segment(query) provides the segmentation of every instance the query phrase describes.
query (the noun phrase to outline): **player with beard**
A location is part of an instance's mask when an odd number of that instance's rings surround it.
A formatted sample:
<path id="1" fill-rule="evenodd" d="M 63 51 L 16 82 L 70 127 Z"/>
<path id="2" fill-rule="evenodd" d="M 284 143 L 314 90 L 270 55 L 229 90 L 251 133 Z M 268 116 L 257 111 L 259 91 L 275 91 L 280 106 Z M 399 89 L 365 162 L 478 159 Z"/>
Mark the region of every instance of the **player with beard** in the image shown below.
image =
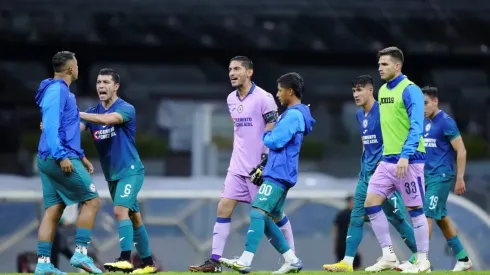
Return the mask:
<path id="1" fill-rule="evenodd" d="M 259 87 L 250 80 L 253 74 L 253 63 L 247 56 L 236 56 L 229 61 L 229 75 L 232 87 L 236 89 L 228 95 L 227 101 L 229 110 L 234 124 L 234 138 L 232 155 L 220 201 L 217 208 L 217 217 L 213 232 L 212 256 L 200 266 L 189 266 L 189 272 L 201 272 L 218 273 L 222 271 L 219 261 L 223 253 L 226 241 L 230 232 L 231 216 L 238 202 L 251 203 L 258 191 L 261 181 L 261 173 L 263 169 L 259 164 L 259 169 L 255 169 L 258 163 L 265 163 L 267 150 L 262 140 L 266 127 L 271 125 L 278 119 L 277 106 L 272 95 Z M 290 248 L 294 252 L 294 241 L 290 223 L 285 215 L 281 214 L 274 221 L 284 235 Z M 252 169 L 254 174 L 250 176 Z"/>
<path id="2" fill-rule="evenodd" d="M 302 262 L 289 247 L 282 233 L 274 222 L 273 217 L 282 217 L 285 201 L 289 190 L 296 185 L 298 177 L 299 154 L 305 136 L 311 132 L 313 126 L 316 122 L 312 117 L 308 106 L 301 103 L 301 99 L 304 93 L 304 80 L 299 74 L 292 72 L 282 76 L 277 79 L 278 90 L 276 95 L 282 106 L 288 107 L 281 116 L 277 123 L 267 124 L 266 131 L 263 135 L 263 143 L 270 149 L 269 160 L 264 169 L 263 180 L 256 196 L 253 200 L 250 215 L 250 225 L 247 233 L 244 253 L 237 259 L 220 258 L 220 262 L 227 267 L 231 268 L 243 274 L 251 273 L 251 266 L 261 240 L 264 234 L 273 246 L 284 257 L 284 264 L 271 274 L 279 274 L 296 273 L 302 270 L 303 266 Z"/>
<path id="3" fill-rule="evenodd" d="M 118 90 L 120 86 L 120 77 L 115 70 L 107 68 L 101 70 L 98 75 L 96 87 L 100 102 L 97 106 L 89 108 L 86 112 L 80 112 L 81 121 L 80 126 L 81 130 L 86 130 L 90 131 L 100 158 L 102 168 L 109 187 L 110 192 L 114 205 L 114 214 L 118 222 L 119 241 L 121 251 L 120 256 L 115 262 L 103 264 L 105 268 L 110 271 L 132 272 L 134 274 L 145 274 L 157 272 L 151 254 L 148 234 L 143 223 L 137 198 L 139 192 L 143 184 L 145 171 L 135 145 L 136 120 L 134 107 L 129 103 L 118 97 Z M 140 268 L 135 269 L 131 261 L 131 251 L 134 243 L 143 264 Z"/>

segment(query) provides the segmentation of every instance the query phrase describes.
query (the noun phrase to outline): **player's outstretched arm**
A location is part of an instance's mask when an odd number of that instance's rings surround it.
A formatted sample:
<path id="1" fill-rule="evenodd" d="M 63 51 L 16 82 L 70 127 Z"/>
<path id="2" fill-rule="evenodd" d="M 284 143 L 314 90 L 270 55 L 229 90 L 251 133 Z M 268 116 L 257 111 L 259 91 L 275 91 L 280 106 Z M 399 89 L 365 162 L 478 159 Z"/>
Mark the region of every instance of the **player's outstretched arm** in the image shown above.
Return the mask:
<path id="1" fill-rule="evenodd" d="M 424 110 L 424 96 L 421 90 L 418 86 L 414 85 L 409 85 L 404 91 L 402 96 L 407 112 L 410 123 L 410 126 L 408 136 L 404 144 L 400 157 L 407 159 L 415 153 L 419 144 L 421 138 L 423 134 Z"/>
<path id="2" fill-rule="evenodd" d="M 304 119 L 302 115 L 299 111 L 295 110 L 289 110 L 285 115 L 279 123 L 277 123 L 273 129 L 264 133 L 263 138 L 264 145 L 268 148 L 273 150 L 277 150 L 283 148 L 301 128 L 301 125 L 304 125 Z"/>
<path id="3" fill-rule="evenodd" d="M 95 114 L 83 112 L 80 112 L 80 117 L 81 119 L 91 123 L 99 124 L 104 125 L 110 125 L 121 124 L 125 121 L 124 120 L 121 114 L 117 112 L 115 112 L 107 114 Z"/>
<path id="4" fill-rule="evenodd" d="M 46 136 L 46 141 L 50 151 L 52 157 L 57 160 L 64 160 L 66 157 L 66 152 L 62 146 L 59 136 L 60 118 L 63 113 L 63 108 L 60 107 L 65 105 L 68 95 L 66 92 L 64 92 L 59 84 L 53 84 L 47 89 L 40 105 L 42 113 L 42 130 Z"/>
<path id="5" fill-rule="evenodd" d="M 82 122 L 80 122 L 80 131 L 82 132 L 86 130 L 86 125 Z M 42 132 L 43 128 L 43 124 L 44 123 L 40 122 L 40 129 Z"/>

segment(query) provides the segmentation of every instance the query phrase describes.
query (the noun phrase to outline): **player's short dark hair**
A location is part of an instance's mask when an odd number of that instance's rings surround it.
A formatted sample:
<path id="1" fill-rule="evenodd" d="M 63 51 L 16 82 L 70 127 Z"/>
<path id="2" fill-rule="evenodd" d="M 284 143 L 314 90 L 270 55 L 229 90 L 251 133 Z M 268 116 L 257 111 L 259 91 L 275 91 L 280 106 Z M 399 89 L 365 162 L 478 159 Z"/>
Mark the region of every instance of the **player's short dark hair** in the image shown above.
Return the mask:
<path id="1" fill-rule="evenodd" d="M 430 86 L 426 86 L 421 89 L 424 95 L 427 95 L 430 99 L 438 98 L 438 88 L 436 87 Z"/>
<path id="2" fill-rule="evenodd" d="M 373 77 L 369 75 L 361 75 L 359 76 L 351 82 L 352 88 L 354 88 L 358 86 L 363 87 L 364 87 L 369 84 L 374 85 Z"/>
<path id="3" fill-rule="evenodd" d="M 301 99 L 303 94 L 304 94 L 304 81 L 303 79 L 298 73 L 294 72 L 289 72 L 279 77 L 276 82 L 283 88 L 290 89 L 292 89 L 294 93 L 297 98 Z"/>
<path id="4" fill-rule="evenodd" d="M 115 84 L 120 84 L 120 77 L 118 73 L 114 69 L 110 68 L 104 68 L 100 70 L 98 75 L 110 75 Z"/>
<path id="5" fill-rule="evenodd" d="M 62 52 L 57 52 L 52 58 L 52 64 L 54 72 L 58 73 L 62 72 L 66 64 L 69 60 L 73 60 L 75 57 L 75 53 L 68 51 L 60 51 Z"/>
<path id="6" fill-rule="evenodd" d="M 403 64 L 404 62 L 404 55 L 402 51 L 399 48 L 395 47 L 391 46 L 393 47 L 388 47 L 381 50 L 377 53 L 377 59 L 380 60 L 378 59 L 382 56 L 386 56 L 386 55 L 390 56 L 395 59 L 399 61 Z"/>
<path id="7" fill-rule="evenodd" d="M 249 58 L 245 56 L 235 56 L 230 60 L 230 64 L 232 61 L 236 61 L 241 62 L 242 66 L 246 68 L 247 69 L 253 69 L 253 63 L 250 58 Z"/>

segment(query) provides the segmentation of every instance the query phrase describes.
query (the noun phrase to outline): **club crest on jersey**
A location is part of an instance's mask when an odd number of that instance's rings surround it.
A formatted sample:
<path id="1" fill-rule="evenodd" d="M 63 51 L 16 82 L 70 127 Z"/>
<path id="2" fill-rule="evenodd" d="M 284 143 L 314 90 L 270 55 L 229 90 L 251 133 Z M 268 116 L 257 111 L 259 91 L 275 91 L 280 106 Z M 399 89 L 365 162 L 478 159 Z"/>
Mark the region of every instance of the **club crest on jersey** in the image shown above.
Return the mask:
<path id="1" fill-rule="evenodd" d="M 368 120 L 366 119 L 364 119 L 362 124 L 364 128 L 367 128 L 368 124 Z"/>
<path id="2" fill-rule="evenodd" d="M 243 105 L 239 105 L 237 109 L 238 113 L 242 113 L 243 111 Z"/>
<path id="3" fill-rule="evenodd" d="M 90 189 L 92 192 L 96 192 L 96 188 L 94 184 L 92 184 L 94 183 L 90 184 Z"/>
<path id="4" fill-rule="evenodd" d="M 431 123 L 427 124 L 425 128 L 426 132 L 430 132 L 429 131 L 431 128 L 431 124 L 429 124 Z"/>

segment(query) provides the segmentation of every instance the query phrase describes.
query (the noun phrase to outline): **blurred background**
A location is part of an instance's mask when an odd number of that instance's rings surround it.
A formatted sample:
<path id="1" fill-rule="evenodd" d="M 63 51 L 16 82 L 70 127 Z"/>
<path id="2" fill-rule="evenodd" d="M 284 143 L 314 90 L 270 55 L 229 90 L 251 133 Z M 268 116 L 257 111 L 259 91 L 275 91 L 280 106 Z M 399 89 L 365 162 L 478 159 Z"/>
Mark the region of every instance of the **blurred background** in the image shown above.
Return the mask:
<path id="1" fill-rule="evenodd" d="M 381 86 L 377 68 L 376 51 L 387 46 L 399 46 L 405 53 L 404 73 L 420 86 L 435 85 L 440 89 L 441 108 L 456 119 L 468 151 L 468 163 L 466 175 L 467 193 L 462 197 L 450 196 L 449 211 L 476 269 L 490 269 L 489 239 L 485 236 L 490 233 L 490 90 L 490 1 L 475 0 L 469 5 L 457 0 L 365 1 L 290 0 L 244 1 L 214 0 L 104 0 L 3 0 L 0 6 L 0 129 L 4 134 L 0 135 L 0 272 L 12 272 L 22 267 L 28 269 L 31 252 L 35 253 L 37 227 L 42 213 L 40 183 L 34 163 L 39 135 L 40 114 L 33 98 L 41 80 L 52 76 L 51 58 L 57 51 L 68 50 L 75 52 L 79 63 L 80 79 L 71 86 L 81 110 L 98 103 L 94 82 L 99 69 L 109 67 L 117 70 L 122 78 L 120 96 L 135 106 L 137 111 L 137 145 L 148 175 L 140 197 L 155 257 L 165 270 L 186 270 L 187 266 L 200 262 L 210 253 L 212 229 L 216 214 L 216 206 L 231 155 L 233 130 L 225 99 L 231 91 L 227 70 L 229 59 L 237 55 L 245 55 L 253 60 L 255 66 L 254 83 L 276 95 L 276 77 L 291 71 L 300 72 L 306 83 L 305 103 L 309 103 L 318 126 L 306 140 L 301 151 L 300 180 L 285 209 L 293 225 L 298 255 L 304 260 L 306 269 L 320 269 L 322 264 L 335 261 L 331 231 L 336 214 L 346 206 L 345 198 L 354 191 L 361 150 L 350 81 L 360 74 L 371 74 Z M 119 254 L 116 226 L 110 201 L 106 200 L 103 211 L 99 214 L 92 247 L 101 261 L 111 260 Z M 233 229 L 224 254 L 230 256 L 241 254 L 248 221 L 248 206 L 242 206 L 233 218 Z M 455 261 L 437 228 L 431 246 L 431 262 L 436 269 L 450 269 Z M 94 181 L 102 197 L 109 197 L 90 135 L 83 135 L 83 148 L 96 167 Z M 370 228 L 361 244 L 362 266 L 371 264 L 382 254 Z M 279 255 L 264 240 L 254 266 L 258 270 L 278 268 Z M 410 256 L 401 239 L 394 234 L 395 246 L 400 258 L 404 260 Z M 62 257 L 59 263 L 65 272 L 72 269 Z"/>

